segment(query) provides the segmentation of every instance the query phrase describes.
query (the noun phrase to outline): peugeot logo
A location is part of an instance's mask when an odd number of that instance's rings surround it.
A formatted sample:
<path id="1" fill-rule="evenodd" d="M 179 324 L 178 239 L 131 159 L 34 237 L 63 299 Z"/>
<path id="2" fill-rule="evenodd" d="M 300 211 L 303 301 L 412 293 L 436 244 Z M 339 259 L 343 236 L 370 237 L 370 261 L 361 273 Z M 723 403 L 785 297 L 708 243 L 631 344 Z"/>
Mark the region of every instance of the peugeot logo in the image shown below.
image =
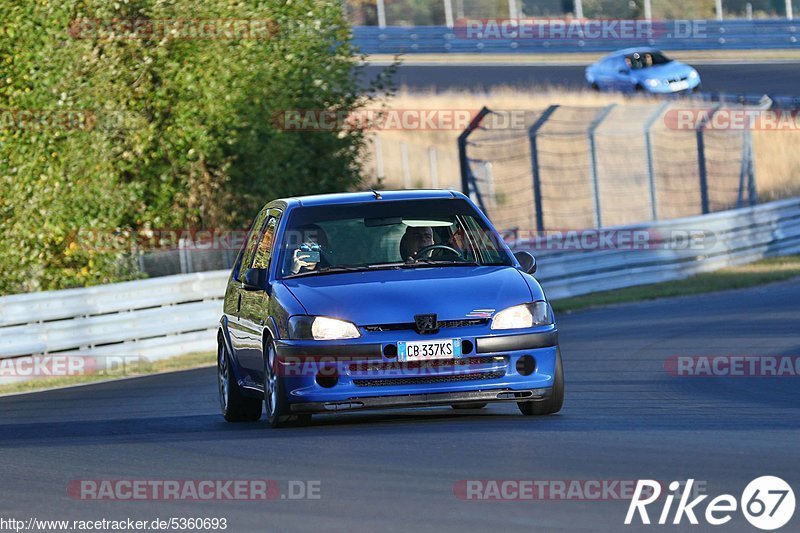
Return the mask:
<path id="1" fill-rule="evenodd" d="M 423 314 L 414 316 L 415 321 L 416 329 L 418 333 L 434 333 L 438 331 L 438 322 L 436 314 Z"/>

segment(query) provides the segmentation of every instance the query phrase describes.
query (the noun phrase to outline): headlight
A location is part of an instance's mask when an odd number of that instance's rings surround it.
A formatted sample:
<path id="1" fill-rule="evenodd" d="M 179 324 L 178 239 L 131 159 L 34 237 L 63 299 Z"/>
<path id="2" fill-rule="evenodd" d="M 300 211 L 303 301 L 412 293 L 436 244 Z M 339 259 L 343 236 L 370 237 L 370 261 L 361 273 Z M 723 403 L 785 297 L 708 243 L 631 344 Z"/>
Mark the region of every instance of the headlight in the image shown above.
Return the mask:
<path id="1" fill-rule="evenodd" d="M 654 88 L 658 87 L 661 83 L 661 80 L 653 79 L 648 79 L 646 82 L 649 86 Z"/>
<path id="2" fill-rule="evenodd" d="M 699 77 L 699 75 L 697 71 L 696 70 L 692 70 L 689 75 L 690 80 L 691 79 L 695 79 Z"/>
<path id="3" fill-rule="evenodd" d="M 548 304 L 544 300 L 532 303 L 519 305 L 508 308 L 496 314 L 492 319 L 491 328 L 493 330 L 520 329 L 552 324 L 552 319 Z"/>
<path id="4" fill-rule="evenodd" d="M 291 339 L 318 340 L 337 340 L 357 338 L 360 337 L 360 333 L 354 324 L 350 322 L 327 317 L 303 316 L 294 316 L 289 319 L 290 335 Z"/>

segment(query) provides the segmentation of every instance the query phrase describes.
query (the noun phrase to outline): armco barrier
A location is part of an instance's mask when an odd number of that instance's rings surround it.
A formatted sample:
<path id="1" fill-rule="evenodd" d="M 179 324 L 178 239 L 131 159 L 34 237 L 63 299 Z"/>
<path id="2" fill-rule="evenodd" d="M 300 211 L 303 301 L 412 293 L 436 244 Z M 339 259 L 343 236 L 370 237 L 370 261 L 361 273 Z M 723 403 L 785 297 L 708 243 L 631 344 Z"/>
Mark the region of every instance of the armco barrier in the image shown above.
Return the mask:
<path id="1" fill-rule="evenodd" d="M 86 288 L 15 295 L 0 297 L 0 358 L 59 353 L 118 356 L 137 355 L 155 359 L 215 349 L 215 331 L 222 309 L 222 297 L 228 276 L 227 270 L 172 276 Z M 556 299 L 636 285 L 680 279 L 696 273 L 749 262 L 765 257 L 800 253 L 800 199 L 791 199 L 741 209 L 616 229 L 641 231 L 664 239 L 645 249 L 580 251 L 534 251 L 540 264 L 537 276 L 550 298 Z M 690 232 L 706 232 L 709 236 L 704 246 L 682 247 L 681 236 Z M 531 249 L 531 242 L 521 240 L 513 244 L 515 249 Z"/>
<path id="2" fill-rule="evenodd" d="M 713 20 L 693 21 L 702 25 L 690 35 L 676 38 L 666 32 L 655 32 L 655 37 L 650 39 L 591 39 L 572 34 L 568 37 L 554 39 L 530 38 L 486 38 L 468 37 L 464 31 L 443 26 L 388 27 L 358 26 L 353 28 L 353 42 L 364 54 L 465 53 L 524 53 L 571 52 L 607 52 L 631 46 L 652 46 L 668 50 L 729 50 L 752 49 L 800 49 L 800 21 L 781 20 L 733 20 L 719 21 Z"/>

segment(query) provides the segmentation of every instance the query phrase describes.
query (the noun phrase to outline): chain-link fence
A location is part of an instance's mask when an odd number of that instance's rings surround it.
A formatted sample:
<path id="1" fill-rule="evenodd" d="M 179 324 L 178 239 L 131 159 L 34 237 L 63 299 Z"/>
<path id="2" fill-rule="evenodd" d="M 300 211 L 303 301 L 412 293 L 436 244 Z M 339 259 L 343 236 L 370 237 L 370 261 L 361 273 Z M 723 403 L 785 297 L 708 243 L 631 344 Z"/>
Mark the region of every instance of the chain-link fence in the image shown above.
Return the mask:
<path id="1" fill-rule="evenodd" d="M 555 105 L 537 112 L 526 112 L 518 128 L 490 128 L 492 111 L 485 110 L 460 138 L 462 185 L 500 229 L 542 231 L 574 228 L 578 229 L 606 227 L 702 214 L 757 203 L 751 134 L 747 128 L 711 127 L 722 114 L 728 115 L 726 125 L 730 126 L 733 113 L 747 112 L 747 107 L 723 104 L 665 102 L 639 105 L 612 105 L 605 107 L 569 107 Z"/>

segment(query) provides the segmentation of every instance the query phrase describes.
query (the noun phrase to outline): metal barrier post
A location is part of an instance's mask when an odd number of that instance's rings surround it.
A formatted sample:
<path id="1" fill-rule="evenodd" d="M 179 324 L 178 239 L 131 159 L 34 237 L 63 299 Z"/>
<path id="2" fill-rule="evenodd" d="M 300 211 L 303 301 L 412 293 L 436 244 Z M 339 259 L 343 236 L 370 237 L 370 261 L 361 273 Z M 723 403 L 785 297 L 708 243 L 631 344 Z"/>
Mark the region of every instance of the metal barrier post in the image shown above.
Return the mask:
<path id="1" fill-rule="evenodd" d="M 542 203 L 540 171 L 538 155 L 537 138 L 538 133 L 541 128 L 549 119 L 552 115 L 560 106 L 555 104 L 547 109 L 531 127 L 529 130 L 529 138 L 531 153 L 532 172 L 537 232 L 544 232 L 544 223 Z"/>
<path id="2" fill-rule="evenodd" d="M 470 183 L 471 173 L 469 167 L 469 162 L 466 151 L 469 136 L 478 127 L 485 116 L 491 112 L 485 105 L 472 120 L 465 130 L 458 136 L 458 144 L 462 191 L 467 197 L 471 196 L 471 187 Z"/>
<path id="3" fill-rule="evenodd" d="M 658 108 L 656 112 L 647 120 L 644 126 L 644 130 L 648 171 L 648 176 L 650 193 L 652 220 L 657 222 L 658 216 L 657 195 L 655 181 L 655 174 L 652 143 L 652 128 L 655 123 L 669 105 L 669 102 L 663 102 Z"/>
<path id="4" fill-rule="evenodd" d="M 701 208 L 702 214 L 707 214 L 710 212 L 709 203 L 706 156 L 705 155 L 705 148 L 704 131 L 705 127 L 721 107 L 721 105 L 716 105 L 711 110 L 708 116 L 704 117 L 699 124 L 696 131 L 698 156 L 699 174 L 701 201 Z"/>
<path id="5" fill-rule="evenodd" d="M 595 227 L 598 229 L 602 228 L 602 219 L 599 182 L 597 156 L 596 150 L 595 135 L 596 130 L 602 122 L 616 106 L 616 104 L 612 104 L 601 110 L 589 127 L 588 133 L 589 141 L 591 178 L 594 198 L 595 210 Z"/>
<path id="6" fill-rule="evenodd" d="M 758 205 L 758 196 L 756 182 L 754 154 L 751 131 L 747 128 L 746 133 L 746 151 L 748 167 L 747 169 L 748 183 L 748 201 L 750 206 Z"/>

